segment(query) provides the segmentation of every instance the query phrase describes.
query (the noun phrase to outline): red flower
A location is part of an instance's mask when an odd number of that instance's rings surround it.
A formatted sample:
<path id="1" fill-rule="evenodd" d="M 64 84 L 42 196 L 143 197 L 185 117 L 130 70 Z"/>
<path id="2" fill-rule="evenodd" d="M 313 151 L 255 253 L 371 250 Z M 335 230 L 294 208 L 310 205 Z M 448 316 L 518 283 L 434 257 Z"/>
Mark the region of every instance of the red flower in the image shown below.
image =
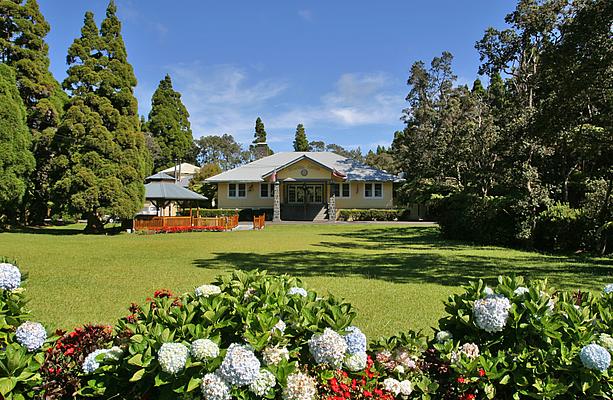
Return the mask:
<path id="1" fill-rule="evenodd" d="M 154 292 L 154 298 L 167 298 L 172 297 L 172 293 L 170 290 L 166 289 L 161 289 Z"/>
<path id="2" fill-rule="evenodd" d="M 364 397 L 372 397 L 372 393 L 366 390 L 364 390 L 363 393 Z"/>
<path id="3" fill-rule="evenodd" d="M 72 347 L 71 347 L 67 349 L 64 353 L 65 356 L 68 356 L 74 354 L 75 349 Z"/>
<path id="4" fill-rule="evenodd" d="M 482 377 L 486 375 L 486 373 L 484 369 L 482 368 L 481 367 L 478 371 L 480 377 Z"/>
<path id="5" fill-rule="evenodd" d="M 457 382 L 462 384 L 466 382 L 466 381 L 464 377 L 458 377 L 457 380 Z"/>

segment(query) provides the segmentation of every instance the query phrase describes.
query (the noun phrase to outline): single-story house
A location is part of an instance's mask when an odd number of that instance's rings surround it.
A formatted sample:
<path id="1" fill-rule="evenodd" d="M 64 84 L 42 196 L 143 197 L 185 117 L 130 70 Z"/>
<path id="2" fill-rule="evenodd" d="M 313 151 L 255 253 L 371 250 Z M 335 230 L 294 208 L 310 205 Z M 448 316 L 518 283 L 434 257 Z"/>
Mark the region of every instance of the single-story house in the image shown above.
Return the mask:
<path id="1" fill-rule="evenodd" d="M 315 220 L 336 219 L 336 209 L 351 209 L 355 208 L 370 209 L 376 208 L 387 209 L 394 207 L 394 183 L 401 180 L 396 176 L 332 152 L 279 152 L 206 179 L 210 183 L 216 183 L 218 187 L 218 208 L 242 209 L 247 208 L 273 210 L 273 220 Z"/>

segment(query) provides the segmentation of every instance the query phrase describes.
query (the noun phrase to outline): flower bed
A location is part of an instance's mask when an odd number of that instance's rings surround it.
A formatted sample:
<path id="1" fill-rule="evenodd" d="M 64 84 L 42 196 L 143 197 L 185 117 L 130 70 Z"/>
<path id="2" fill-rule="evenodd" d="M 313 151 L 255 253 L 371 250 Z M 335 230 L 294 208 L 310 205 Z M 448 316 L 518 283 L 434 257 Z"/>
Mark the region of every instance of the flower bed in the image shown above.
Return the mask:
<path id="1" fill-rule="evenodd" d="M 136 399 L 203 399 L 212 400 L 277 398 L 282 400 L 421 399 L 612 398 L 613 388 L 611 373 L 613 286 L 607 286 L 601 294 L 558 292 L 539 281 L 526 283 L 520 278 L 500 277 L 496 286 L 488 287 L 482 281 L 470 283 L 461 294 L 450 297 L 433 339 L 412 331 L 370 341 L 352 322 L 356 314 L 351 305 L 334 296 L 320 297 L 294 277 L 269 275 L 261 271 L 233 273 L 219 277 L 211 284 L 197 286 L 194 291 L 176 296 L 168 290 L 159 290 L 143 304 L 131 304 L 127 315 L 112 326 L 88 326 L 48 337 L 41 325 L 27 320 L 19 270 L 10 263 L 0 264 L 0 347 L 0 398 L 10 399 L 94 397 Z"/>
<path id="2" fill-rule="evenodd" d="M 222 232 L 226 229 L 222 226 L 176 226 L 174 227 L 169 227 L 151 228 L 147 229 L 147 232 L 154 233 L 170 233 L 193 232 Z"/>

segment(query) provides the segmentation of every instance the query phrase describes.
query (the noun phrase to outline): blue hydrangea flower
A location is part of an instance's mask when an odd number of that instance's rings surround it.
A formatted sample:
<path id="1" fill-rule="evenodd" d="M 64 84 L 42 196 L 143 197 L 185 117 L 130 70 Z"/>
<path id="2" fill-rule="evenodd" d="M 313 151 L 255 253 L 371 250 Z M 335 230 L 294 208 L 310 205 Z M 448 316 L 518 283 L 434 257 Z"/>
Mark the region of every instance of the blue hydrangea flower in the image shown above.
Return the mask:
<path id="1" fill-rule="evenodd" d="M 603 290 L 604 293 L 607 294 L 613 293 L 613 284 L 609 284 L 605 286 Z"/>
<path id="2" fill-rule="evenodd" d="M 437 342 L 439 343 L 443 343 L 449 340 L 451 340 L 453 339 L 453 335 L 448 331 L 445 330 L 437 332 L 436 337 Z"/>
<path id="3" fill-rule="evenodd" d="M 255 381 L 254 381 L 249 385 L 249 389 L 258 397 L 264 397 L 276 384 L 276 379 L 273 373 L 265 369 L 262 369 L 259 374 Z"/>
<path id="4" fill-rule="evenodd" d="M 103 360 L 118 360 L 122 353 L 122 349 L 117 346 L 114 346 L 110 349 L 98 349 L 87 355 L 83 363 L 82 367 L 84 372 L 88 374 L 93 372 L 100 367 L 100 362 L 96 360 L 99 355 L 104 354 Z"/>
<path id="5" fill-rule="evenodd" d="M 208 339 L 198 339 L 191 343 L 190 352 L 193 357 L 197 360 L 201 361 L 208 360 L 214 358 L 218 356 L 220 351 L 218 345 L 212 341 Z"/>
<path id="6" fill-rule="evenodd" d="M 352 354 L 361 353 L 366 351 L 367 341 L 366 336 L 362 333 L 360 329 L 354 326 L 351 326 L 345 329 L 349 333 L 344 336 L 347 346 L 347 353 Z"/>
<path id="7" fill-rule="evenodd" d="M 514 290 L 514 294 L 517 296 L 521 296 L 525 294 L 529 293 L 529 289 L 527 287 L 521 286 L 519 287 L 518 287 Z"/>
<path id="8" fill-rule="evenodd" d="M 21 284 L 21 274 L 19 269 L 15 266 L 11 264 L 7 263 L 0 263 L 0 289 L 5 290 L 14 290 L 18 288 Z"/>
<path id="9" fill-rule="evenodd" d="M 601 371 L 602 372 L 606 371 L 609 367 L 611 362 L 611 356 L 609 352 L 603 347 L 597 344 L 593 343 L 582 348 L 580 354 L 580 358 L 585 368 Z"/>
<path id="10" fill-rule="evenodd" d="M 31 352 L 36 350 L 40 348 L 43 344 L 47 338 L 47 334 L 45 329 L 42 324 L 34 322 L 27 321 L 22 324 L 17 328 L 16 333 L 16 338 L 18 343 L 27 348 L 27 350 Z"/>
<path id="11" fill-rule="evenodd" d="M 344 362 L 345 367 L 350 371 L 355 372 L 361 371 L 365 369 L 367 364 L 367 352 L 359 352 L 358 353 L 350 354 L 345 357 Z"/>
<path id="12" fill-rule="evenodd" d="M 185 367 L 189 351 L 187 347 L 181 343 L 164 343 L 160 348 L 158 355 L 158 361 L 162 370 L 163 371 L 174 375 L 181 371 Z"/>
<path id="13" fill-rule="evenodd" d="M 303 297 L 307 297 L 308 295 L 307 291 L 303 288 L 299 287 L 293 287 L 289 289 L 287 293 L 289 295 L 299 295 Z"/>
<path id="14" fill-rule="evenodd" d="M 260 362 L 252 351 L 245 346 L 235 343 L 230 345 L 222 363 L 218 371 L 219 376 L 230 384 L 236 386 L 245 386 L 250 384 L 258 378 L 260 371 Z"/>
<path id="15" fill-rule="evenodd" d="M 502 295 L 490 295 L 482 299 L 475 301 L 473 308 L 473 315 L 475 320 L 475 324 L 480 328 L 490 333 L 502 331 L 506 324 L 511 306 L 509 299 Z"/>
<path id="16" fill-rule="evenodd" d="M 341 366 L 347 349 L 347 344 L 342 336 L 330 328 L 326 328 L 322 334 L 314 334 L 308 342 L 309 349 L 317 364 L 328 364 L 337 368 Z"/>
<path id="17" fill-rule="evenodd" d="M 230 400 L 230 388 L 222 378 L 218 375 L 214 373 L 209 373 L 203 376 L 201 386 L 201 390 L 203 395 L 203 399 L 208 400 Z"/>

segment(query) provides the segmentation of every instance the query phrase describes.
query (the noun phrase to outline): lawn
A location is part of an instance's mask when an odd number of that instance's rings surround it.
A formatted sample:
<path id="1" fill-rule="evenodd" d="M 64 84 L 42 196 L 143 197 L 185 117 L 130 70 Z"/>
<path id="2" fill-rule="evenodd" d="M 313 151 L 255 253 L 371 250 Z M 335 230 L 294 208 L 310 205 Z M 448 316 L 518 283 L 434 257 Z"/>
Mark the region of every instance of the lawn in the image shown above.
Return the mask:
<path id="1" fill-rule="evenodd" d="M 235 268 L 245 269 L 262 268 L 277 274 L 286 273 L 302 277 L 309 287 L 323 293 L 330 292 L 349 300 L 359 311 L 357 323 L 369 335 L 390 334 L 408 328 L 428 330 L 443 313 L 443 300 L 470 279 L 482 278 L 493 282 L 498 274 L 514 274 L 545 278 L 559 287 L 598 290 L 606 283 L 613 281 L 613 259 L 551 256 L 505 248 L 474 246 L 440 239 L 436 227 L 371 224 L 303 224 L 267 226 L 263 231 L 145 235 L 124 234 L 104 236 L 84 235 L 73 229 L 44 229 L 0 234 L 0 254 L 17 260 L 22 270 L 30 274 L 27 289 L 35 318 L 52 327 L 70 328 L 85 322 L 111 322 L 124 314 L 130 302 L 142 302 L 158 288 L 168 288 L 175 292 L 187 291 L 212 280 L 216 275 Z"/>

